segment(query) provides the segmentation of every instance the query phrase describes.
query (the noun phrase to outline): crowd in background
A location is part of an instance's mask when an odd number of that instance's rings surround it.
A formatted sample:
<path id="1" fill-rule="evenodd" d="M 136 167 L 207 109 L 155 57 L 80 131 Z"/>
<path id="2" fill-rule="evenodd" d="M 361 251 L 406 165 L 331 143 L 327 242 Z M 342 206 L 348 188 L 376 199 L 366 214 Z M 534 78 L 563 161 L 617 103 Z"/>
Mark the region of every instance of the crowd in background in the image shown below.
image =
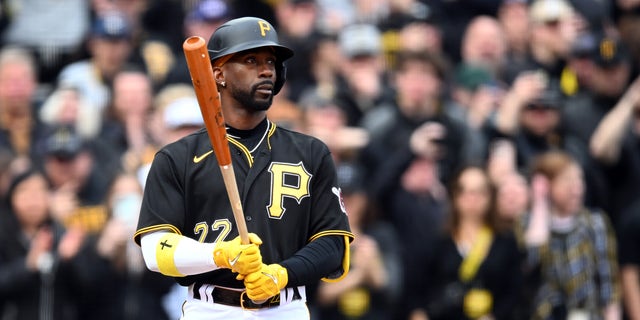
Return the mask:
<path id="1" fill-rule="evenodd" d="M 194 34 L 208 39 L 217 26 L 237 16 L 264 17 L 276 27 L 281 43 L 296 51 L 287 65 L 287 81 L 267 114 L 276 125 L 317 136 L 331 148 L 355 240 L 352 244 L 351 271 L 343 281 L 307 288 L 312 319 L 640 319 L 640 28 L 640 0 L 39 0 L 2 0 L 0 8 L 0 319 L 178 319 L 185 290 L 171 279 L 147 270 L 132 239 L 148 167 L 157 149 L 204 126 L 181 48 L 185 38 Z"/>

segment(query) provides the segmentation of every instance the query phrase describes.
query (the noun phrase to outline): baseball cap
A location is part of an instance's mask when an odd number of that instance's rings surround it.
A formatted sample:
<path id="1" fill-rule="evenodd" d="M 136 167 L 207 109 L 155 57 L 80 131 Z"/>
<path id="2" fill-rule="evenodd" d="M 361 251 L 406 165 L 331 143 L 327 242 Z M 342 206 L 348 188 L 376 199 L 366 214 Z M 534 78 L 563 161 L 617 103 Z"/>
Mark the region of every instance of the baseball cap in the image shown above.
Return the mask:
<path id="1" fill-rule="evenodd" d="M 71 159 L 73 158 L 84 149 L 84 141 L 76 132 L 72 126 L 64 125 L 52 127 L 51 131 L 44 141 L 44 150 L 46 156 L 51 156 L 62 159 Z"/>
<path id="2" fill-rule="evenodd" d="M 229 5 L 225 1 L 221 0 L 202 0 L 197 4 L 187 16 L 187 21 L 210 22 L 217 22 L 229 19 L 231 16 Z"/>
<path id="3" fill-rule="evenodd" d="M 361 191 L 365 189 L 363 170 L 362 166 L 355 163 L 349 162 L 341 162 L 336 166 L 337 180 L 337 185 L 341 188 L 342 192 L 346 194 L 350 194 Z"/>
<path id="4" fill-rule="evenodd" d="M 626 61 L 628 57 L 626 48 L 620 39 L 608 36 L 602 36 L 598 38 L 597 47 L 595 47 L 592 56 L 596 64 L 602 67 L 609 67 L 617 65 Z"/>
<path id="5" fill-rule="evenodd" d="M 339 33 L 338 38 L 339 46 L 342 52 L 346 57 L 351 58 L 358 56 L 372 56 L 380 54 L 382 50 L 381 43 L 381 34 L 377 27 L 370 24 L 355 24 L 348 26 Z"/>
<path id="6" fill-rule="evenodd" d="M 164 111 L 164 119 L 166 127 L 170 129 L 175 129 L 186 126 L 204 126 L 204 121 L 202 117 L 197 99 L 194 97 L 183 97 L 175 100 L 167 105 Z"/>
<path id="7" fill-rule="evenodd" d="M 578 36 L 575 43 L 572 48 L 572 52 L 573 56 L 578 57 L 588 58 L 595 62 L 598 66 L 606 68 L 620 64 L 628 59 L 628 53 L 626 47 L 618 38 L 598 33 L 585 33 Z"/>
<path id="8" fill-rule="evenodd" d="M 112 39 L 126 39 L 130 38 L 132 33 L 131 26 L 125 15 L 117 11 L 109 11 L 102 15 L 97 17 L 92 28 L 92 34 L 97 37 Z"/>
<path id="9" fill-rule="evenodd" d="M 532 2 L 529 8 L 529 14 L 532 22 L 539 23 L 543 23 L 556 21 L 573 16 L 574 10 L 570 3 L 565 0 L 536 0 Z"/>

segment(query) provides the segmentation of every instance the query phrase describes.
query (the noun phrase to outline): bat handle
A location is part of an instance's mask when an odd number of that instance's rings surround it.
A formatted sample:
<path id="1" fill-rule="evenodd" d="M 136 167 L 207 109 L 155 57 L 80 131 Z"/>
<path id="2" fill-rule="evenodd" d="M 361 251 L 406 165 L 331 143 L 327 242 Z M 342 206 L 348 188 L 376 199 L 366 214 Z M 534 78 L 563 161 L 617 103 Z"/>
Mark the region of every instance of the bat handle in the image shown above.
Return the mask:
<path id="1" fill-rule="evenodd" d="M 220 166 L 221 171 L 227 192 L 231 205 L 232 210 L 236 223 L 241 241 L 242 244 L 249 244 L 250 242 L 249 237 L 242 206 L 238 190 L 234 172 L 232 164 Z"/>

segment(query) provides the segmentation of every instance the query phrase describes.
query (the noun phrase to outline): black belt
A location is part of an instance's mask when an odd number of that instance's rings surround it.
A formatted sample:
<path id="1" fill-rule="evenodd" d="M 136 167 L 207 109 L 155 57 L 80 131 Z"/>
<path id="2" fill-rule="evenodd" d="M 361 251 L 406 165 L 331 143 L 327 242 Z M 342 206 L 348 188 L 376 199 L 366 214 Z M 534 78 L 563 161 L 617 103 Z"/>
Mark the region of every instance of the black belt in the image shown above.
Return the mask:
<path id="1" fill-rule="evenodd" d="M 279 294 L 268 299 L 262 303 L 255 303 L 246 295 L 246 291 L 233 290 L 221 287 L 215 286 L 211 292 L 212 302 L 230 306 L 241 307 L 244 309 L 259 309 L 280 306 L 280 294 Z M 294 287 L 292 300 L 300 300 L 301 296 L 297 287 Z M 194 292 L 194 298 L 202 300 L 202 297 Z"/>

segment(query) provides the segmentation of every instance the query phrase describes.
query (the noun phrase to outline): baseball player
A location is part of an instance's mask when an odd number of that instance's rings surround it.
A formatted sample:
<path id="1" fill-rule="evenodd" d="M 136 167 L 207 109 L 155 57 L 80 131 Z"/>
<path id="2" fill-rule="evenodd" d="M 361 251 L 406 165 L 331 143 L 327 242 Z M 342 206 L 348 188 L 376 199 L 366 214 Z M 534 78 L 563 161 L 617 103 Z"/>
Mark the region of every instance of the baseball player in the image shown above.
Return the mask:
<path id="1" fill-rule="evenodd" d="M 215 31 L 208 43 L 214 77 L 219 89 L 235 173 L 250 239 L 250 244 L 241 244 L 222 176 L 205 128 L 164 147 L 156 154 L 148 175 L 135 241 L 140 244 L 148 268 L 177 279 L 180 284 L 188 287 L 188 297 L 183 306 L 183 319 L 310 319 L 306 304 L 305 287 L 320 280 L 337 281 L 347 275 L 349 262 L 349 243 L 353 240 L 337 183 L 335 169 L 328 147 L 315 138 L 278 127 L 266 118 L 266 111 L 285 82 L 285 61 L 294 54 L 290 49 L 279 44 L 276 31 L 267 21 L 250 16 L 229 21 Z"/>

